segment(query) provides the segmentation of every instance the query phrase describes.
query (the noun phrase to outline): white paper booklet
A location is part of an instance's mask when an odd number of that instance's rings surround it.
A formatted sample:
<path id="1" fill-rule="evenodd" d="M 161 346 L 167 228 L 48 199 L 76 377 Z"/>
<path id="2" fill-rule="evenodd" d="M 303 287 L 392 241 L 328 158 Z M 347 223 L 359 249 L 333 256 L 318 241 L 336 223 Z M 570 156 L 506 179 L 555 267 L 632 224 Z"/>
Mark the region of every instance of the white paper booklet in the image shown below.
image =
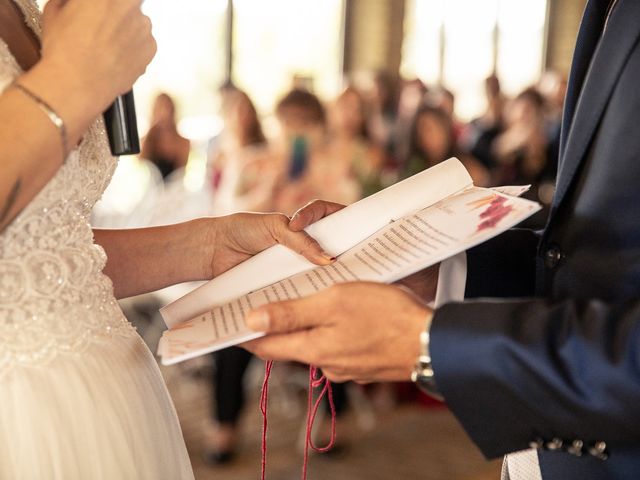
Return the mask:
<path id="1" fill-rule="evenodd" d="M 526 187 L 504 187 L 500 189 L 475 188 L 466 170 L 457 159 L 451 159 L 362 200 L 308 227 L 306 231 L 320 242 L 325 250 L 338 258 L 331 266 L 317 267 L 302 257 L 279 245 L 266 250 L 163 308 L 161 313 L 169 329 L 163 335 L 158 352 L 166 366 L 262 336 L 247 329 L 244 320 L 247 311 L 270 302 L 304 297 L 338 283 L 364 280 L 391 283 L 483 242 L 514 226 L 540 209 L 537 203 L 515 197 L 525 191 Z"/>

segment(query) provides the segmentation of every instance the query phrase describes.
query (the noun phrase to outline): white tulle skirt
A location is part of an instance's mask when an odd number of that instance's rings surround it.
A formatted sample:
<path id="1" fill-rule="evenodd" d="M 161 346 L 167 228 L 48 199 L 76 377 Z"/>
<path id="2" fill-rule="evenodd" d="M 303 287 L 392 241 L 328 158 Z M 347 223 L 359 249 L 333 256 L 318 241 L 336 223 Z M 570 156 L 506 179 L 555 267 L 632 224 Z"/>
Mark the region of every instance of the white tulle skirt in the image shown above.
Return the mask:
<path id="1" fill-rule="evenodd" d="M 16 367 L 0 380 L 0 479 L 23 480 L 59 479 L 64 480 L 114 480 L 135 479 L 172 480 L 193 479 L 193 474 L 176 414 L 155 360 L 140 338 L 136 334 L 91 345 L 80 354 L 62 354 L 44 367 Z"/>

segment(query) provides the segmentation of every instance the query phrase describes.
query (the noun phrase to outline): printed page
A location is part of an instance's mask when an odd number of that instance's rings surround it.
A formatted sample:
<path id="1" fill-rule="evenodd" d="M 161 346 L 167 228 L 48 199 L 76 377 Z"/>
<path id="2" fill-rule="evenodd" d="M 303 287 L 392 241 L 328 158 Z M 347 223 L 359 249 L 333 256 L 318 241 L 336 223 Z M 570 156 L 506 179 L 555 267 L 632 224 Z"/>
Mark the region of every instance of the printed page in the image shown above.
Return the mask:
<path id="1" fill-rule="evenodd" d="M 159 351 L 164 364 L 172 364 L 262 336 L 247 329 L 243 319 L 249 310 L 271 302 L 305 297 L 339 283 L 361 281 L 392 283 L 483 242 L 516 225 L 541 208 L 537 203 L 507 195 L 494 190 L 473 187 L 408 216 L 392 222 L 340 256 L 335 263 L 300 273 L 216 307 L 164 333 Z"/>
<path id="2" fill-rule="evenodd" d="M 389 222 L 431 205 L 472 185 L 471 177 L 459 160 L 452 158 L 355 203 L 309 226 L 306 230 L 330 254 L 337 257 L 381 228 Z M 240 296 L 301 272 L 309 270 L 316 266 L 303 257 L 280 245 L 276 245 L 255 256 L 161 309 L 161 313 L 166 324 L 170 328 L 209 310 L 214 306 L 226 303 Z"/>
<path id="3" fill-rule="evenodd" d="M 515 186 L 507 186 L 493 187 L 492 190 L 496 191 L 503 194 L 512 196 L 519 197 L 530 190 L 531 186 L 529 183 L 529 185 Z"/>

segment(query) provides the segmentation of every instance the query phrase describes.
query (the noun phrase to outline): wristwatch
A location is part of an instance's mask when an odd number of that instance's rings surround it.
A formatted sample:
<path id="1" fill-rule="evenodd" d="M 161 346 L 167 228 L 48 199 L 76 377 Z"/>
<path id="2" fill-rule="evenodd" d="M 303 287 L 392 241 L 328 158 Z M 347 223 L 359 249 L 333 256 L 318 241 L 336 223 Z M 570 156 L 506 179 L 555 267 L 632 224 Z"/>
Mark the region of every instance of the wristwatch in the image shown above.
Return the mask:
<path id="1" fill-rule="evenodd" d="M 430 315 L 425 328 L 420 335 L 420 354 L 411 375 L 411 380 L 421 390 L 427 394 L 439 400 L 443 400 L 443 397 L 437 387 L 435 381 L 430 352 L 430 331 L 432 320 Z"/>

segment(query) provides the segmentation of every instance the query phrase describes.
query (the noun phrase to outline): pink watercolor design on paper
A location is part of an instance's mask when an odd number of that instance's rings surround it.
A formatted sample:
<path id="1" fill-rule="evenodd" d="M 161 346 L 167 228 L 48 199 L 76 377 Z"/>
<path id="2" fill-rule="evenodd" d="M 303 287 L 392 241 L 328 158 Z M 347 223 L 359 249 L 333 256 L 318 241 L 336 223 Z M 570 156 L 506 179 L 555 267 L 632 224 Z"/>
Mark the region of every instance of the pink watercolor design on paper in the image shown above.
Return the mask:
<path id="1" fill-rule="evenodd" d="M 489 204 L 485 210 L 480 213 L 480 217 L 483 221 L 478 225 L 477 232 L 480 232 L 486 229 L 493 228 L 510 213 L 514 210 L 513 205 L 507 204 L 507 197 L 496 196 Z"/>

